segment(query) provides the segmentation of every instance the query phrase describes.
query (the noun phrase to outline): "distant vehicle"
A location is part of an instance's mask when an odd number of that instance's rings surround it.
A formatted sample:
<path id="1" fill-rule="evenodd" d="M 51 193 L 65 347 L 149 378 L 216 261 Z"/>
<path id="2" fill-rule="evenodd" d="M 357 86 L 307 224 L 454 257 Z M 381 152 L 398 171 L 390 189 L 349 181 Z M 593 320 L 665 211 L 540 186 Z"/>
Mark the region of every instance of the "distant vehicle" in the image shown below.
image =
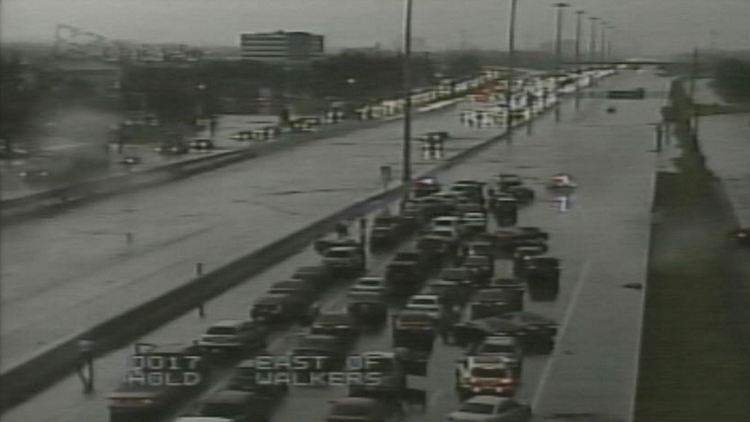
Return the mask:
<path id="1" fill-rule="evenodd" d="M 45 182 L 49 180 L 52 172 L 48 169 L 40 167 L 27 167 L 17 173 L 19 177 L 30 183 Z"/>
<path id="2" fill-rule="evenodd" d="M 411 297 L 407 303 L 405 308 L 408 310 L 422 311 L 436 319 L 440 319 L 440 318 L 444 312 L 444 308 L 438 295 L 429 295 L 419 294 Z"/>
<path id="3" fill-rule="evenodd" d="M 509 194 L 515 198 L 520 204 L 527 204 L 533 201 L 535 197 L 535 191 L 531 188 L 524 186 L 510 186 L 503 189 L 503 192 Z"/>
<path id="4" fill-rule="evenodd" d="M 486 230 L 487 224 L 487 219 L 485 214 L 481 212 L 466 212 L 461 217 L 461 225 L 466 233 L 473 234 L 480 233 Z"/>
<path id="5" fill-rule="evenodd" d="M 315 285 L 311 282 L 306 280 L 292 279 L 293 280 L 288 280 L 277 282 L 271 285 L 268 291 L 268 294 L 286 294 L 304 297 L 309 297 L 316 294 L 316 290 Z"/>
<path id="6" fill-rule="evenodd" d="M 379 324 L 384 323 L 387 318 L 388 312 L 388 307 L 382 295 L 378 293 L 366 292 L 353 292 L 348 295 L 347 299 L 348 303 L 347 308 L 347 312 L 357 321 L 362 324 Z"/>
<path id="7" fill-rule="evenodd" d="M 420 178 L 413 182 L 412 192 L 416 198 L 420 198 L 441 191 L 441 186 L 437 179 L 432 177 L 426 177 L 424 178 Z"/>
<path id="8" fill-rule="evenodd" d="M 268 333 L 267 328 L 249 321 L 231 320 L 226 320 L 215 323 L 207 329 L 206 333 L 202 335 L 197 345 L 203 350 L 207 352 L 224 352 L 233 351 L 235 352 L 253 350 L 262 348 L 266 346 L 266 337 Z"/>
<path id="9" fill-rule="evenodd" d="M 367 352 L 360 355 L 367 361 L 367 368 L 363 368 L 365 373 L 377 373 L 379 381 L 371 384 L 365 383 L 355 383 L 349 385 L 349 397 L 365 397 L 369 396 L 378 397 L 372 393 L 391 392 L 397 394 L 401 393 L 407 385 L 407 373 L 403 362 L 398 358 L 396 353 L 392 352 Z"/>
<path id="10" fill-rule="evenodd" d="M 389 294 L 398 295 L 407 295 L 417 290 L 425 280 L 426 276 L 416 262 L 412 261 L 393 261 L 387 265 L 385 273 L 386 289 Z"/>
<path id="11" fill-rule="evenodd" d="M 386 290 L 386 282 L 384 277 L 380 276 L 366 276 L 358 278 L 350 289 L 350 292 L 369 292 L 376 293 L 380 295 L 385 294 Z"/>
<path id="12" fill-rule="evenodd" d="M 469 318 L 473 320 L 484 318 L 499 316 L 513 310 L 508 300 L 508 295 L 500 289 L 482 289 L 474 293 L 469 302 L 468 309 Z"/>
<path id="13" fill-rule="evenodd" d="M 463 266 L 474 272 L 473 280 L 480 285 L 487 285 L 494 275 L 495 267 L 493 258 L 488 255 L 468 255 L 463 262 Z"/>
<path id="14" fill-rule="evenodd" d="M 354 320 L 351 315 L 346 312 L 326 312 L 320 314 L 311 325 L 311 334 L 330 335 L 343 339 L 352 343 L 360 333 Z"/>
<path id="15" fill-rule="evenodd" d="M 292 351 L 292 356 L 312 356 L 322 358 L 322 362 L 319 367 L 308 369 L 311 371 L 317 372 L 322 371 L 333 371 L 338 369 L 344 364 L 349 344 L 347 339 L 336 336 L 329 335 L 309 334 L 301 338 L 297 345 Z"/>
<path id="16" fill-rule="evenodd" d="M 320 287 L 324 287 L 331 283 L 332 279 L 331 275 L 326 266 L 320 265 L 318 266 L 305 266 L 297 268 L 290 278 L 293 279 L 298 279 L 308 281 Z"/>
<path id="17" fill-rule="evenodd" d="M 462 403 L 458 410 L 450 414 L 447 419 L 450 422 L 527 422 L 531 421 L 532 413 L 530 406 L 511 398 L 481 395 L 473 397 Z"/>
<path id="18" fill-rule="evenodd" d="M 365 397 L 350 397 L 337 400 L 333 403 L 326 417 L 326 422 L 395 422 L 401 420 L 400 404 L 394 401 L 388 401 Z"/>
<path id="19" fill-rule="evenodd" d="M 253 321 L 268 323 L 283 323 L 294 322 L 311 323 L 319 312 L 318 305 L 310 300 L 310 298 L 302 298 L 288 294 L 268 294 L 255 301 L 250 310 L 250 315 Z"/>
<path id="20" fill-rule="evenodd" d="M 468 356 L 458 360 L 456 368 L 456 390 L 460 398 L 464 399 L 470 395 L 481 394 L 513 395 L 521 382 L 516 370 L 510 364 L 510 360 L 502 356 Z"/>
<path id="21" fill-rule="evenodd" d="M 323 258 L 323 263 L 332 273 L 337 274 L 352 275 L 360 273 L 365 270 L 365 264 L 363 254 L 360 247 L 333 247 L 326 252 Z"/>
<path id="22" fill-rule="evenodd" d="M 501 190 L 511 186 L 519 186 L 523 184 L 521 177 L 515 174 L 499 174 L 496 178 L 496 182 L 498 186 Z"/>
<path id="23" fill-rule="evenodd" d="M 437 322 L 433 316 L 427 312 L 412 310 L 404 310 L 394 318 L 392 331 L 394 347 L 402 347 L 410 349 L 429 352 L 432 350 L 437 328 Z"/>
<path id="24" fill-rule="evenodd" d="M 207 151 L 215 149 L 215 143 L 211 139 L 201 138 L 199 139 L 195 139 L 190 142 L 190 148 L 196 150 L 203 151 Z"/>
<path id="25" fill-rule="evenodd" d="M 261 382 L 265 379 L 260 375 L 264 372 L 256 367 L 256 359 L 252 358 L 241 362 L 234 370 L 233 374 L 228 383 L 228 388 L 234 390 L 254 392 L 275 401 L 288 393 L 289 386 L 281 383 L 274 379 L 274 382 Z"/>

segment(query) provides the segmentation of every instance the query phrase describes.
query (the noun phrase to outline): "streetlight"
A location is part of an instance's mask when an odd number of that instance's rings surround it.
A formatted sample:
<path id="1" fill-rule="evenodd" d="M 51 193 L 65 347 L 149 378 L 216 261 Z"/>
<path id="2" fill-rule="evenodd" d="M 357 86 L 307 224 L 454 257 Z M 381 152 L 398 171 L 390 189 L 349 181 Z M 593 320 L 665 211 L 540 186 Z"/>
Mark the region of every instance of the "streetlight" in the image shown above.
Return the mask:
<path id="1" fill-rule="evenodd" d="M 605 67 L 606 41 L 606 31 L 608 28 L 608 23 L 602 19 L 600 22 L 601 26 L 600 37 L 600 62 L 602 67 Z"/>
<path id="2" fill-rule="evenodd" d="M 509 71 L 507 83 L 506 98 L 506 129 L 509 143 L 512 140 L 513 129 L 512 125 L 513 121 L 512 115 L 513 93 L 515 61 L 515 25 L 517 6 L 517 0 L 511 0 L 511 4 L 509 28 L 508 46 L 509 58 Z M 532 122 L 530 118 L 528 122 Z"/>
<path id="3" fill-rule="evenodd" d="M 580 108 L 580 82 L 582 69 L 581 66 L 581 45 L 582 23 L 582 18 L 586 11 L 578 10 L 576 12 L 576 28 L 575 49 L 575 53 L 576 71 L 577 75 L 575 89 L 576 89 L 575 96 L 575 106 L 577 110 Z"/>
<path id="4" fill-rule="evenodd" d="M 597 26 L 596 24 L 599 19 L 598 17 L 589 17 L 591 24 L 590 38 L 589 47 L 589 61 L 592 68 L 596 60 L 596 41 L 597 37 L 596 30 Z M 594 76 L 591 81 L 592 85 L 596 85 L 596 79 Z"/>
<path id="5" fill-rule="evenodd" d="M 411 71 L 410 67 L 412 34 L 412 0 L 405 0 L 404 5 L 404 13 L 403 44 L 404 50 L 402 60 L 402 71 L 404 99 L 404 114 L 403 137 L 402 160 L 402 181 L 406 186 L 405 198 L 408 194 L 408 191 L 411 180 L 411 109 L 412 105 L 411 96 Z"/>
<path id="6" fill-rule="evenodd" d="M 560 2 L 553 5 L 557 10 L 556 38 L 555 49 L 555 59 L 556 63 L 555 68 L 555 94 L 559 99 L 560 91 L 560 75 L 562 72 L 562 36 L 563 14 L 563 9 L 569 7 L 569 4 Z M 560 108 L 558 103 L 555 107 L 555 117 L 556 121 L 560 122 Z"/>
<path id="7" fill-rule="evenodd" d="M 611 30 L 607 39 L 606 50 L 606 57 L 607 61 L 613 61 L 614 59 L 612 55 L 612 49 L 614 36 L 614 32 L 617 28 L 613 25 L 611 25 L 607 28 Z"/>

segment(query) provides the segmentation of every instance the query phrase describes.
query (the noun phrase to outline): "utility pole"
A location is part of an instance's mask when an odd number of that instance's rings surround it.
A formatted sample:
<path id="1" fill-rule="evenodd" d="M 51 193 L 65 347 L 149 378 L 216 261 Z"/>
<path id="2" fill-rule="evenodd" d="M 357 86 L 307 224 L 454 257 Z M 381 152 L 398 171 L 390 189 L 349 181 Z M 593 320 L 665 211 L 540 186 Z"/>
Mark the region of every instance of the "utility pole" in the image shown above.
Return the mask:
<path id="1" fill-rule="evenodd" d="M 585 12 L 581 10 L 576 10 L 576 28 L 575 49 L 575 53 L 576 71 L 577 75 L 575 89 L 575 104 L 576 110 L 580 109 L 580 81 L 582 72 L 581 59 L 581 46 L 582 24 L 582 18 Z"/>
<path id="2" fill-rule="evenodd" d="M 411 172 L 411 111 L 412 106 L 411 89 L 411 70 L 410 66 L 412 42 L 412 0 L 405 0 L 404 7 L 404 12 L 403 45 L 404 49 L 402 59 L 402 69 L 404 104 L 404 111 L 402 161 L 402 181 L 405 186 L 405 196 L 408 196 L 412 177 Z"/>
<path id="3" fill-rule="evenodd" d="M 592 68 L 596 60 L 596 56 L 597 22 L 600 19 L 597 17 L 589 17 L 591 24 L 590 36 L 589 45 L 589 61 Z M 592 80 L 592 84 L 596 85 L 596 80 L 594 77 Z"/>
<path id="4" fill-rule="evenodd" d="M 606 21 L 602 20 L 600 22 L 601 26 L 600 37 L 600 63 L 602 68 L 607 67 L 605 66 L 606 42 L 606 31 L 608 27 Z"/>
<path id="5" fill-rule="evenodd" d="M 512 142 L 513 134 L 513 120 L 512 111 L 514 88 L 515 54 L 515 23 L 517 7 L 517 0 L 511 0 L 511 4 L 509 28 L 508 46 L 509 62 L 509 71 L 507 80 L 506 101 L 506 129 L 508 142 Z"/>
<path id="6" fill-rule="evenodd" d="M 569 4 L 560 2 L 553 5 L 557 10 L 557 14 L 555 52 L 555 75 L 554 79 L 555 83 L 555 93 L 557 102 L 555 105 L 555 118 L 556 122 L 560 122 L 560 105 L 559 101 L 560 93 L 560 75 L 562 72 L 562 36 L 563 14 L 563 9 L 569 6 Z"/>

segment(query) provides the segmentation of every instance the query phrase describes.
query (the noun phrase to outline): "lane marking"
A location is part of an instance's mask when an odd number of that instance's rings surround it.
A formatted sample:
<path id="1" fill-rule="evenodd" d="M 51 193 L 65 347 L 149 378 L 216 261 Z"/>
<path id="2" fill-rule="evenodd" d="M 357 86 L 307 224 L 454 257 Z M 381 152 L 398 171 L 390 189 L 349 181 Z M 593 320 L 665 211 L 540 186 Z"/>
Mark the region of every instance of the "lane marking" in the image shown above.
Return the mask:
<path id="1" fill-rule="evenodd" d="M 552 354 L 546 363 L 539 381 L 531 403 L 532 411 L 536 409 L 544 391 L 550 374 L 552 365 L 559 356 L 561 350 L 559 346 L 561 344 L 573 313 L 575 309 L 583 287 L 588 278 L 591 266 L 591 260 L 586 260 L 579 275 L 576 286 L 561 323 L 556 344 Z"/>

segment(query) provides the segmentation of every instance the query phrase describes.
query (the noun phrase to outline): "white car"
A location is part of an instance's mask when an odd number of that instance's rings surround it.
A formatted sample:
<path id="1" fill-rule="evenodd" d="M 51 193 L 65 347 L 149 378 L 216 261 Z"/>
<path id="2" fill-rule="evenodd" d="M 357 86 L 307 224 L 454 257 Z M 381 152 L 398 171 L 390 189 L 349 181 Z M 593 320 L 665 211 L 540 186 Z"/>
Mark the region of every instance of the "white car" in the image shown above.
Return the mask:
<path id="1" fill-rule="evenodd" d="M 532 413 L 529 405 L 518 401 L 512 398 L 480 395 L 471 398 L 462 403 L 458 410 L 452 413 L 448 416 L 447 421 L 452 422 L 527 422 L 531 420 Z"/>
<path id="2" fill-rule="evenodd" d="M 456 390 L 460 397 L 465 397 L 476 394 L 505 395 L 512 395 L 518 389 L 520 382 L 518 375 L 511 366 L 512 362 L 507 357 L 499 356 L 467 356 L 457 361 L 455 382 Z"/>
<path id="3" fill-rule="evenodd" d="M 436 319 L 440 318 L 443 312 L 443 308 L 438 295 L 415 295 L 411 297 L 406 306 L 406 310 L 422 311 L 427 313 L 432 317 Z"/>
<path id="4" fill-rule="evenodd" d="M 356 293 L 363 292 L 383 294 L 385 291 L 385 281 L 384 277 L 376 276 L 365 276 L 357 279 L 350 289 L 350 293 Z"/>

